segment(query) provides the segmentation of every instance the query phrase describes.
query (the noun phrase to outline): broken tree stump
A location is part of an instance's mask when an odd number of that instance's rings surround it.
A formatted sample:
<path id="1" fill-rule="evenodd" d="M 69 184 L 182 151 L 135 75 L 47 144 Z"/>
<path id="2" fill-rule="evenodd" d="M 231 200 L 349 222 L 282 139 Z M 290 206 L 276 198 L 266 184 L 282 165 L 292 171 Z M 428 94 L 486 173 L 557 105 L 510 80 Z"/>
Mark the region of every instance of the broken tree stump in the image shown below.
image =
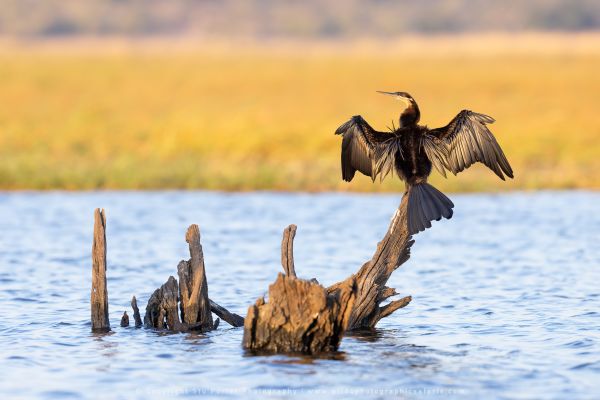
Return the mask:
<path id="1" fill-rule="evenodd" d="M 213 329 L 213 323 L 210 302 L 208 296 L 208 289 L 202 247 L 200 241 L 200 232 L 197 225 L 193 224 L 188 229 L 186 233 L 186 241 L 189 245 L 189 250 L 191 258 L 187 261 L 181 261 L 178 266 L 181 317 L 183 322 L 189 325 L 193 325 L 200 324 L 201 330 L 208 331 Z"/>
<path id="2" fill-rule="evenodd" d="M 379 242 L 373 257 L 362 266 L 357 273 L 343 281 L 330 286 L 327 290 L 331 292 L 337 290 L 340 285 L 346 285 L 346 281 L 355 280 L 357 285 L 357 295 L 349 322 L 348 329 L 356 329 L 373 328 L 379 320 L 390 315 L 395 311 L 408 305 L 412 297 L 407 296 L 382 306 L 380 304 L 391 297 L 397 295 L 395 289 L 387 287 L 386 284 L 392 273 L 410 257 L 410 249 L 414 241 L 408 232 L 407 223 L 407 211 L 408 197 L 404 196 L 398 208 L 393 217 L 387 232 L 382 241 Z"/>
<path id="3" fill-rule="evenodd" d="M 293 249 L 293 241 L 296 231 L 296 225 L 291 225 L 284 230 L 281 251 L 282 266 L 286 275 L 280 274 L 275 282 L 269 286 L 269 303 L 265 302 L 264 298 L 259 298 L 254 305 L 249 308 L 244 327 L 243 345 L 246 349 L 273 352 L 294 352 L 313 353 L 336 350 L 346 329 L 373 328 L 378 321 L 411 302 L 411 297 L 407 296 L 382 306 L 380 304 L 396 294 L 395 289 L 385 286 L 392 273 L 410 257 L 410 248 L 414 242 L 407 230 L 407 196 L 404 196 L 383 239 L 378 245 L 373 257 L 362 266 L 356 274 L 325 289 L 314 280 L 308 281 L 297 278 L 294 264 Z"/>
<path id="4" fill-rule="evenodd" d="M 249 308 L 244 327 L 243 346 L 247 349 L 264 352 L 298 352 L 312 354 L 337 350 L 350 319 L 357 289 L 354 280 L 349 279 L 339 284 L 334 290 L 328 291 L 315 280 L 305 280 L 297 278 L 294 264 L 293 241 L 297 228 L 294 224 L 284 229 L 281 250 L 281 260 L 285 274 L 279 274 L 275 282 L 269 286 L 269 300 L 267 304 L 262 296 Z"/>
<path id="5" fill-rule="evenodd" d="M 106 274 L 107 267 L 106 260 L 106 220 L 104 211 L 97 208 L 94 212 L 94 226 L 92 250 L 92 285 L 90 301 L 91 307 L 91 317 L 92 331 L 97 332 L 105 332 L 110 331 Z"/>
<path id="6" fill-rule="evenodd" d="M 168 281 L 153 292 L 148 302 L 144 319 L 145 328 L 162 329 L 179 332 L 194 331 L 206 332 L 217 328 L 220 320 L 218 318 L 213 322 L 211 311 L 233 326 L 238 327 L 244 325 L 244 318 L 222 307 L 208 297 L 208 289 L 202 247 L 200 241 L 200 232 L 197 225 L 193 224 L 187 229 L 186 240 L 189 245 L 190 259 L 180 261 L 178 268 L 179 284 L 173 276 L 169 277 Z M 134 295 L 132 302 L 135 318 L 137 306 Z M 181 312 L 181 319 L 178 317 Z"/>
<path id="7" fill-rule="evenodd" d="M 329 293 L 319 284 L 289 276 L 280 273 L 275 282 L 269 286 L 269 303 L 265 302 L 264 298 L 260 298 L 249 308 L 244 327 L 243 347 L 254 351 L 277 352 L 299 352 L 312 354 L 337 350 L 350 316 L 356 293 L 354 282 L 346 281 L 334 291 Z"/>

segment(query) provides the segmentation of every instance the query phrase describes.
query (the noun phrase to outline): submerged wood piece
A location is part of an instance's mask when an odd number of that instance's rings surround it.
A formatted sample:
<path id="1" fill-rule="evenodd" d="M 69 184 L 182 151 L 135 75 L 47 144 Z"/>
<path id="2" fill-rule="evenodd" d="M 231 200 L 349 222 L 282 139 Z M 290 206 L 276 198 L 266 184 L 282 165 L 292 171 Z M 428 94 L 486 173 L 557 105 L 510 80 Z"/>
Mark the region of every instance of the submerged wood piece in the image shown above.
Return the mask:
<path id="1" fill-rule="evenodd" d="M 350 319 L 348 329 L 373 328 L 380 319 L 389 316 L 395 311 L 409 304 L 411 300 L 410 295 L 383 306 L 379 306 L 383 301 L 397 294 L 395 289 L 385 286 L 392 273 L 410 257 L 410 249 L 414 241 L 408 231 L 407 222 L 407 210 L 408 196 L 405 195 L 393 217 L 387 232 L 382 241 L 378 243 L 377 249 L 371 260 L 364 263 L 357 273 L 346 280 L 335 284 L 327 288 L 328 292 L 336 291 L 342 285 L 347 285 L 347 281 L 355 280 L 357 287 L 356 298 Z"/>
<path id="2" fill-rule="evenodd" d="M 189 249 L 191 258 L 187 261 L 181 261 L 178 266 L 178 274 L 180 281 L 179 289 L 180 291 L 180 300 L 181 317 L 183 322 L 189 325 L 200 325 L 202 331 L 208 331 L 213 329 L 213 324 L 210 301 L 208 297 L 208 289 L 202 247 L 200 243 L 200 232 L 197 225 L 193 224 L 188 229 L 186 235 L 186 240 L 189 245 Z"/>
<path id="3" fill-rule="evenodd" d="M 269 286 L 269 303 L 265 302 L 264 298 L 260 298 L 249 308 L 244 327 L 243 345 L 246 349 L 269 352 L 299 352 L 313 354 L 321 352 L 337 350 L 350 317 L 356 293 L 354 281 L 347 281 L 329 294 L 322 285 L 285 275 L 280 273 L 275 282 Z"/>
<path id="4" fill-rule="evenodd" d="M 129 327 L 129 317 L 126 311 L 125 311 L 121 319 L 120 326 L 123 327 Z"/>
<path id="5" fill-rule="evenodd" d="M 293 241 L 296 233 L 297 225 L 291 224 L 284 230 L 281 248 L 281 260 L 282 266 L 286 275 L 292 277 L 297 277 L 295 269 L 293 253 Z"/>
<path id="6" fill-rule="evenodd" d="M 146 328 L 163 329 L 174 331 L 185 331 L 189 329 L 188 325 L 180 323 L 178 311 L 178 294 L 179 290 L 177 280 L 171 275 L 166 283 L 154 291 L 149 300 L 146 308 L 146 312 L 144 318 L 144 324 Z"/>
<path id="7" fill-rule="evenodd" d="M 244 326 L 244 318 L 237 314 L 229 312 L 228 310 L 213 301 L 209 299 L 211 311 L 223 320 L 229 324 L 234 327 L 239 327 Z M 216 329 L 216 325 L 215 323 L 214 329 Z"/>
<path id="8" fill-rule="evenodd" d="M 140 315 L 139 309 L 137 303 L 136 297 L 134 296 L 133 296 L 131 301 L 131 305 L 133 310 L 133 314 L 135 323 L 135 327 L 138 328 L 142 326 L 143 324 Z"/>
<path id="9" fill-rule="evenodd" d="M 92 330 L 98 332 L 105 332 L 110 330 L 106 273 L 107 268 L 106 259 L 107 250 L 106 247 L 106 220 L 104 211 L 97 208 L 94 213 L 94 226 L 92 250 L 92 284 L 90 301 L 91 307 L 91 318 Z"/>

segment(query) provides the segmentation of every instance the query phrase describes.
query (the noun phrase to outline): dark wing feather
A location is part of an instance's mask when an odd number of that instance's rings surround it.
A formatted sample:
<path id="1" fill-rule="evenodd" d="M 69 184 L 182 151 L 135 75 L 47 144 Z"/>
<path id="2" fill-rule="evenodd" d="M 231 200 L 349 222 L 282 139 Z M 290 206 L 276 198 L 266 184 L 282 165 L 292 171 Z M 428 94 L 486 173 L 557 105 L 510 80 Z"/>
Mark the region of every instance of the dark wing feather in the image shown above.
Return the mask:
<path id="1" fill-rule="evenodd" d="M 477 162 L 481 162 L 493 171 L 496 175 L 505 180 L 504 174 L 513 179 L 513 171 L 500 146 L 486 125 L 493 123 L 494 119 L 486 115 L 473 112 L 469 110 L 463 110 L 445 127 L 430 130 L 429 145 L 433 144 L 439 151 L 438 156 L 444 152 L 446 157 L 441 157 L 438 165 L 434 162 L 437 169 L 441 164 L 455 175 Z M 446 149 L 441 149 L 441 144 Z"/>
<path id="2" fill-rule="evenodd" d="M 351 181 L 357 170 L 370 177 L 374 180 L 375 174 L 373 173 L 375 152 L 376 146 L 390 136 L 388 133 L 376 131 L 360 116 L 354 116 L 336 130 L 335 134 L 339 134 L 343 136 L 341 156 L 342 172 L 342 176 L 345 181 Z"/>

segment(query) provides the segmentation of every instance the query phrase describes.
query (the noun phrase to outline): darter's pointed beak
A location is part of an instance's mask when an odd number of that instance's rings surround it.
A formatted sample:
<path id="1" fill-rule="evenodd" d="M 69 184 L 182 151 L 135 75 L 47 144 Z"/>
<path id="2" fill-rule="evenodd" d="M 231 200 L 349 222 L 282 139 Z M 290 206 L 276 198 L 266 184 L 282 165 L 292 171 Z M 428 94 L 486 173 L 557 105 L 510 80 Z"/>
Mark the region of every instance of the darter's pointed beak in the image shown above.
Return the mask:
<path id="1" fill-rule="evenodd" d="M 395 92 L 377 91 L 378 93 L 394 97 L 395 99 L 399 100 L 407 106 L 408 106 L 412 103 L 411 102 L 410 98 L 403 92 Z"/>
<path id="2" fill-rule="evenodd" d="M 381 91 L 377 91 L 378 93 L 391 96 L 396 97 L 397 95 L 397 93 L 391 92 Z"/>

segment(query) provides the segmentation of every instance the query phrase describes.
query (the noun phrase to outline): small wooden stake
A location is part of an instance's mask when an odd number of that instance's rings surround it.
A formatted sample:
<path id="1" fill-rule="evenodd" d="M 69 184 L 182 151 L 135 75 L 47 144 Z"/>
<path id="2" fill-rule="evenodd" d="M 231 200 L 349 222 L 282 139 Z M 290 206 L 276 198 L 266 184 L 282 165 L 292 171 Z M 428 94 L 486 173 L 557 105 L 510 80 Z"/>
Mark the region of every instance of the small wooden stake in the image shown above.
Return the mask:
<path id="1" fill-rule="evenodd" d="M 295 269 L 293 251 L 293 242 L 297 229 L 297 225 L 291 224 L 284 230 L 281 248 L 281 260 L 282 266 L 286 275 L 290 277 L 296 277 L 296 273 Z"/>
<path id="2" fill-rule="evenodd" d="M 107 267 L 106 262 L 106 233 L 105 235 L 106 223 L 105 214 L 104 210 L 96 209 L 94 213 L 94 229 L 92 251 L 92 282 L 91 297 L 90 301 L 91 305 L 91 316 L 92 330 L 95 332 L 105 332 L 110 331 L 106 274 Z"/>
<path id="3" fill-rule="evenodd" d="M 125 311 L 121 319 L 120 326 L 123 327 L 129 327 L 129 317 L 126 311 Z"/>
<path id="4" fill-rule="evenodd" d="M 135 327 L 138 328 L 142 326 L 143 325 L 137 303 L 136 297 L 134 296 L 133 295 L 131 302 L 131 304 L 134 314 Z"/>

